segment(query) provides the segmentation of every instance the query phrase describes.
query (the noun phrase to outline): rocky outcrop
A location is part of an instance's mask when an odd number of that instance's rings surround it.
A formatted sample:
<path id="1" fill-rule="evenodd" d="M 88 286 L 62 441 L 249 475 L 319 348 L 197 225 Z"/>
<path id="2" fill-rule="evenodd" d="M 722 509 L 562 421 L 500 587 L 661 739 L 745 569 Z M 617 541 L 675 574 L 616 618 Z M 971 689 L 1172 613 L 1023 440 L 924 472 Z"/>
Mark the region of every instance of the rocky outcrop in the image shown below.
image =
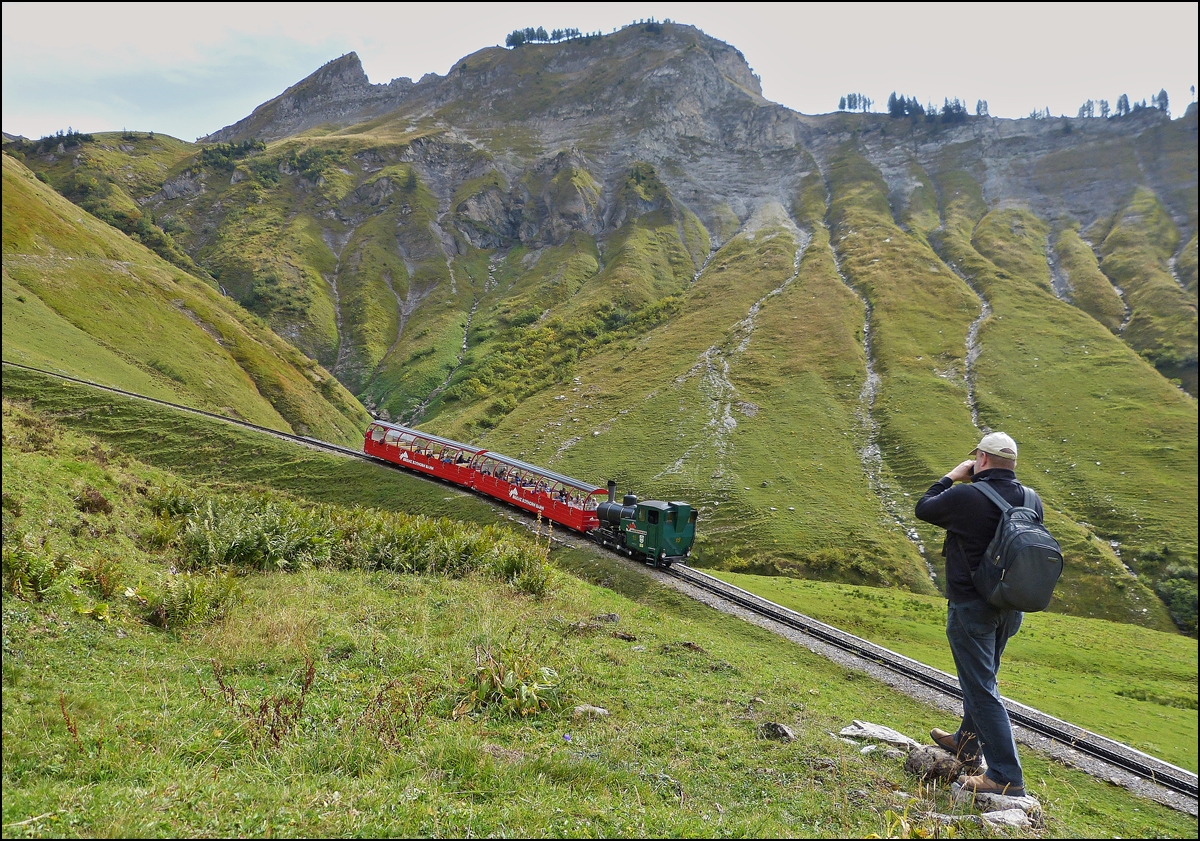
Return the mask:
<path id="1" fill-rule="evenodd" d="M 201 143 L 232 142 L 252 137 L 264 140 L 272 140 L 298 133 L 323 123 L 350 124 L 390 111 L 397 107 L 414 86 L 410 78 L 399 78 L 386 85 L 371 85 L 356 53 L 351 52 L 323 66 L 313 74 L 257 108 L 252 114 L 239 122 L 201 138 Z"/>

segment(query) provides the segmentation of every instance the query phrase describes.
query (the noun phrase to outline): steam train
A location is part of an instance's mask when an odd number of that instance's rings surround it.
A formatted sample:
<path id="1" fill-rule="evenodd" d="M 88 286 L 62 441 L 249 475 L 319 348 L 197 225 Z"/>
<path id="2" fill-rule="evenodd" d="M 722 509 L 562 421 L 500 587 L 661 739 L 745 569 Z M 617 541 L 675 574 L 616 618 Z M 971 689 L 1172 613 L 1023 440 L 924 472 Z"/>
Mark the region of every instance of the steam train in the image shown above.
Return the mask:
<path id="1" fill-rule="evenodd" d="M 697 512 L 688 502 L 641 500 L 631 493 L 616 501 L 616 483 L 611 481 L 603 488 L 496 453 L 403 426 L 375 420 L 365 431 L 364 452 L 372 457 L 467 488 L 542 517 L 587 536 L 601 545 L 661 568 L 688 557 L 694 541 Z"/>

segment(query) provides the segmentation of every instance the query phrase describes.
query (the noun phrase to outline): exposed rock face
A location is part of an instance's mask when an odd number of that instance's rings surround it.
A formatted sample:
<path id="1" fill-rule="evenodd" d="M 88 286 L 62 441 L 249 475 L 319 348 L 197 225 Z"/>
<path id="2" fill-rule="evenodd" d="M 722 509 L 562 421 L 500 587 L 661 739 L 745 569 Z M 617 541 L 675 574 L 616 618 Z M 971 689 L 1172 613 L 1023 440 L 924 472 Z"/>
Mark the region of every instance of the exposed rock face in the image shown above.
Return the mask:
<path id="1" fill-rule="evenodd" d="M 1083 227 L 1118 210 L 1141 167 L 1152 181 L 1159 181 L 1177 224 L 1188 219 L 1187 196 L 1170 183 L 1170 174 L 1142 161 L 1131 148 L 1112 148 L 1108 179 L 1096 179 L 1093 172 L 1072 172 L 1072 161 L 1059 161 L 1069 172 L 1050 185 L 1045 159 L 1065 156 L 1086 143 L 1109 145 L 1150 130 L 1168 118 L 1156 109 L 1145 109 L 1121 120 L 1035 120 L 975 119 L 934 132 L 913 132 L 908 124 L 879 115 L 807 117 L 762 99 L 760 83 L 739 51 L 686 25 L 665 25 L 655 34 L 635 31 L 602 38 L 512 50 L 486 48 L 461 60 L 444 78 L 429 73 L 416 84 L 405 78 L 373 86 L 354 52 L 329 63 L 240 121 L 203 138 L 205 142 L 281 138 L 325 123 L 344 127 L 394 111 L 415 126 L 432 115 L 461 127 L 440 137 L 414 139 L 409 152 L 427 174 L 451 185 L 480 174 L 464 171 L 463 164 L 473 150 L 493 147 L 489 134 L 523 125 L 533 145 L 546 149 L 576 146 L 582 137 L 603 138 L 602 149 L 590 149 L 595 166 L 581 166 L 577 148 L 566 163 L 553 156 L 533 162 L 533 173 L 568 164 L 589 170 L 601 185 L 634 160 L 655 164 L 674 196 L 697 212 L 711 230 L 721 227 L 709 208 L 724 204 L 742 221 L 767 200 L 789 205 L 800 180 L 811 171 L 812 158 L 795 150 L 807 148 L 822 166 L 839 147 L 852 142 L 878 167 L 901 206 L 916 186 L 910 164 L 931 168 L 952 147 L 960 166 L 980 176 L 988 203 L 1019 200 L 1042 216 L 1079 219 Z M 493 247 L 516 236 L 523 242 L 561 242 L 564 231 L 598 231 L 596 213 L 604 203 L 584 193 L 551 196 L 517 188 L 508 196 L 495 187 L 460 202 L 465 234 L 478 247 Z M 493 163 L 514 183 L 531 162 L 511 147 Z M 610 226 L 623 221 L 619 214 L 606 219 Z"/>
<path id="2" fill-rule="evenodd" d="M 375 115 L 385 113 L 398 105 L 413 86 L 411 79 L 399 78 L 386 85 L 371 85 L 356 53 L 351 52 L 329 63 L 279 96 L 260 106 L 249 117 L 200 139 L 204 143 L 227 142 L 252 136 L 270 140 L 294 134 L 327 122 L 347 124 Z"/>

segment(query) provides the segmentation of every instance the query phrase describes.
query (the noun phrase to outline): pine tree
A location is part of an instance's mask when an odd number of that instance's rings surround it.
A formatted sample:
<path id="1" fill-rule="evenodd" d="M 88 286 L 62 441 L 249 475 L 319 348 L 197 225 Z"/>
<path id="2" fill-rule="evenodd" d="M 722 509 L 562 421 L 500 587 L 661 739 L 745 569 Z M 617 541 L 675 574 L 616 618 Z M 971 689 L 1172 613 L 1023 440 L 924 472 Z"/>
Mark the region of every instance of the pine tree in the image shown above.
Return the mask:
<path id="1" fill-rule="evenodd" d="M 1160 91 L 1156 98 L 1156 107 L 1169 115 L 1168 95 L 1165 89 L 1160 89 Z"/>
<path id="2" fill-rule="evenodd" d="M 840 99 L 838 109 L 840 111 L 845 111 L 847 103 L 846 101 L 846 97 L 842 96 Z"/>

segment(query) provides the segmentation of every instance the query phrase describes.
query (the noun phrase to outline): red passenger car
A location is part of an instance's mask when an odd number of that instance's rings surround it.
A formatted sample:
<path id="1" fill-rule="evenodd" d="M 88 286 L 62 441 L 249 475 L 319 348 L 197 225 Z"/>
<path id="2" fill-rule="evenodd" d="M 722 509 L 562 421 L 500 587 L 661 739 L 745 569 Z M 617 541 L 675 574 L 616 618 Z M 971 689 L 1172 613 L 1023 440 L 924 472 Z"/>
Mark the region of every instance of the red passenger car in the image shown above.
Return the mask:
<path id="1" fill-rule="evenodd" d="M 542 513 L 544 517 L 580 532 L 589 532 L 600 524 L 596 513 L 597 505 L 606 498 L 606 490 L 554 472 L 486 450 L 476 452 L 471 462 L 473 487 L 483 493 L 529 511 Z"/>
<path id="2" fill-rule="evenodd" d="M 505 456 L 409 428 L 376 420 L 367 428 L 363 450 L 369 455 L 466 487 L 534 513 L 579 532 L 590 532 L 599 525 L 596 508 L 607 497 L 605 489 Z"/>
<path id="3" fill-rule="evenodd" d="M 430 475 L 470 488 L 472 472 L 469 466 L 472 458 L 481 451 L 464 444 L 401 426 L 376 420 L 366 430 L 364 450 L 367 454 Z"/>

